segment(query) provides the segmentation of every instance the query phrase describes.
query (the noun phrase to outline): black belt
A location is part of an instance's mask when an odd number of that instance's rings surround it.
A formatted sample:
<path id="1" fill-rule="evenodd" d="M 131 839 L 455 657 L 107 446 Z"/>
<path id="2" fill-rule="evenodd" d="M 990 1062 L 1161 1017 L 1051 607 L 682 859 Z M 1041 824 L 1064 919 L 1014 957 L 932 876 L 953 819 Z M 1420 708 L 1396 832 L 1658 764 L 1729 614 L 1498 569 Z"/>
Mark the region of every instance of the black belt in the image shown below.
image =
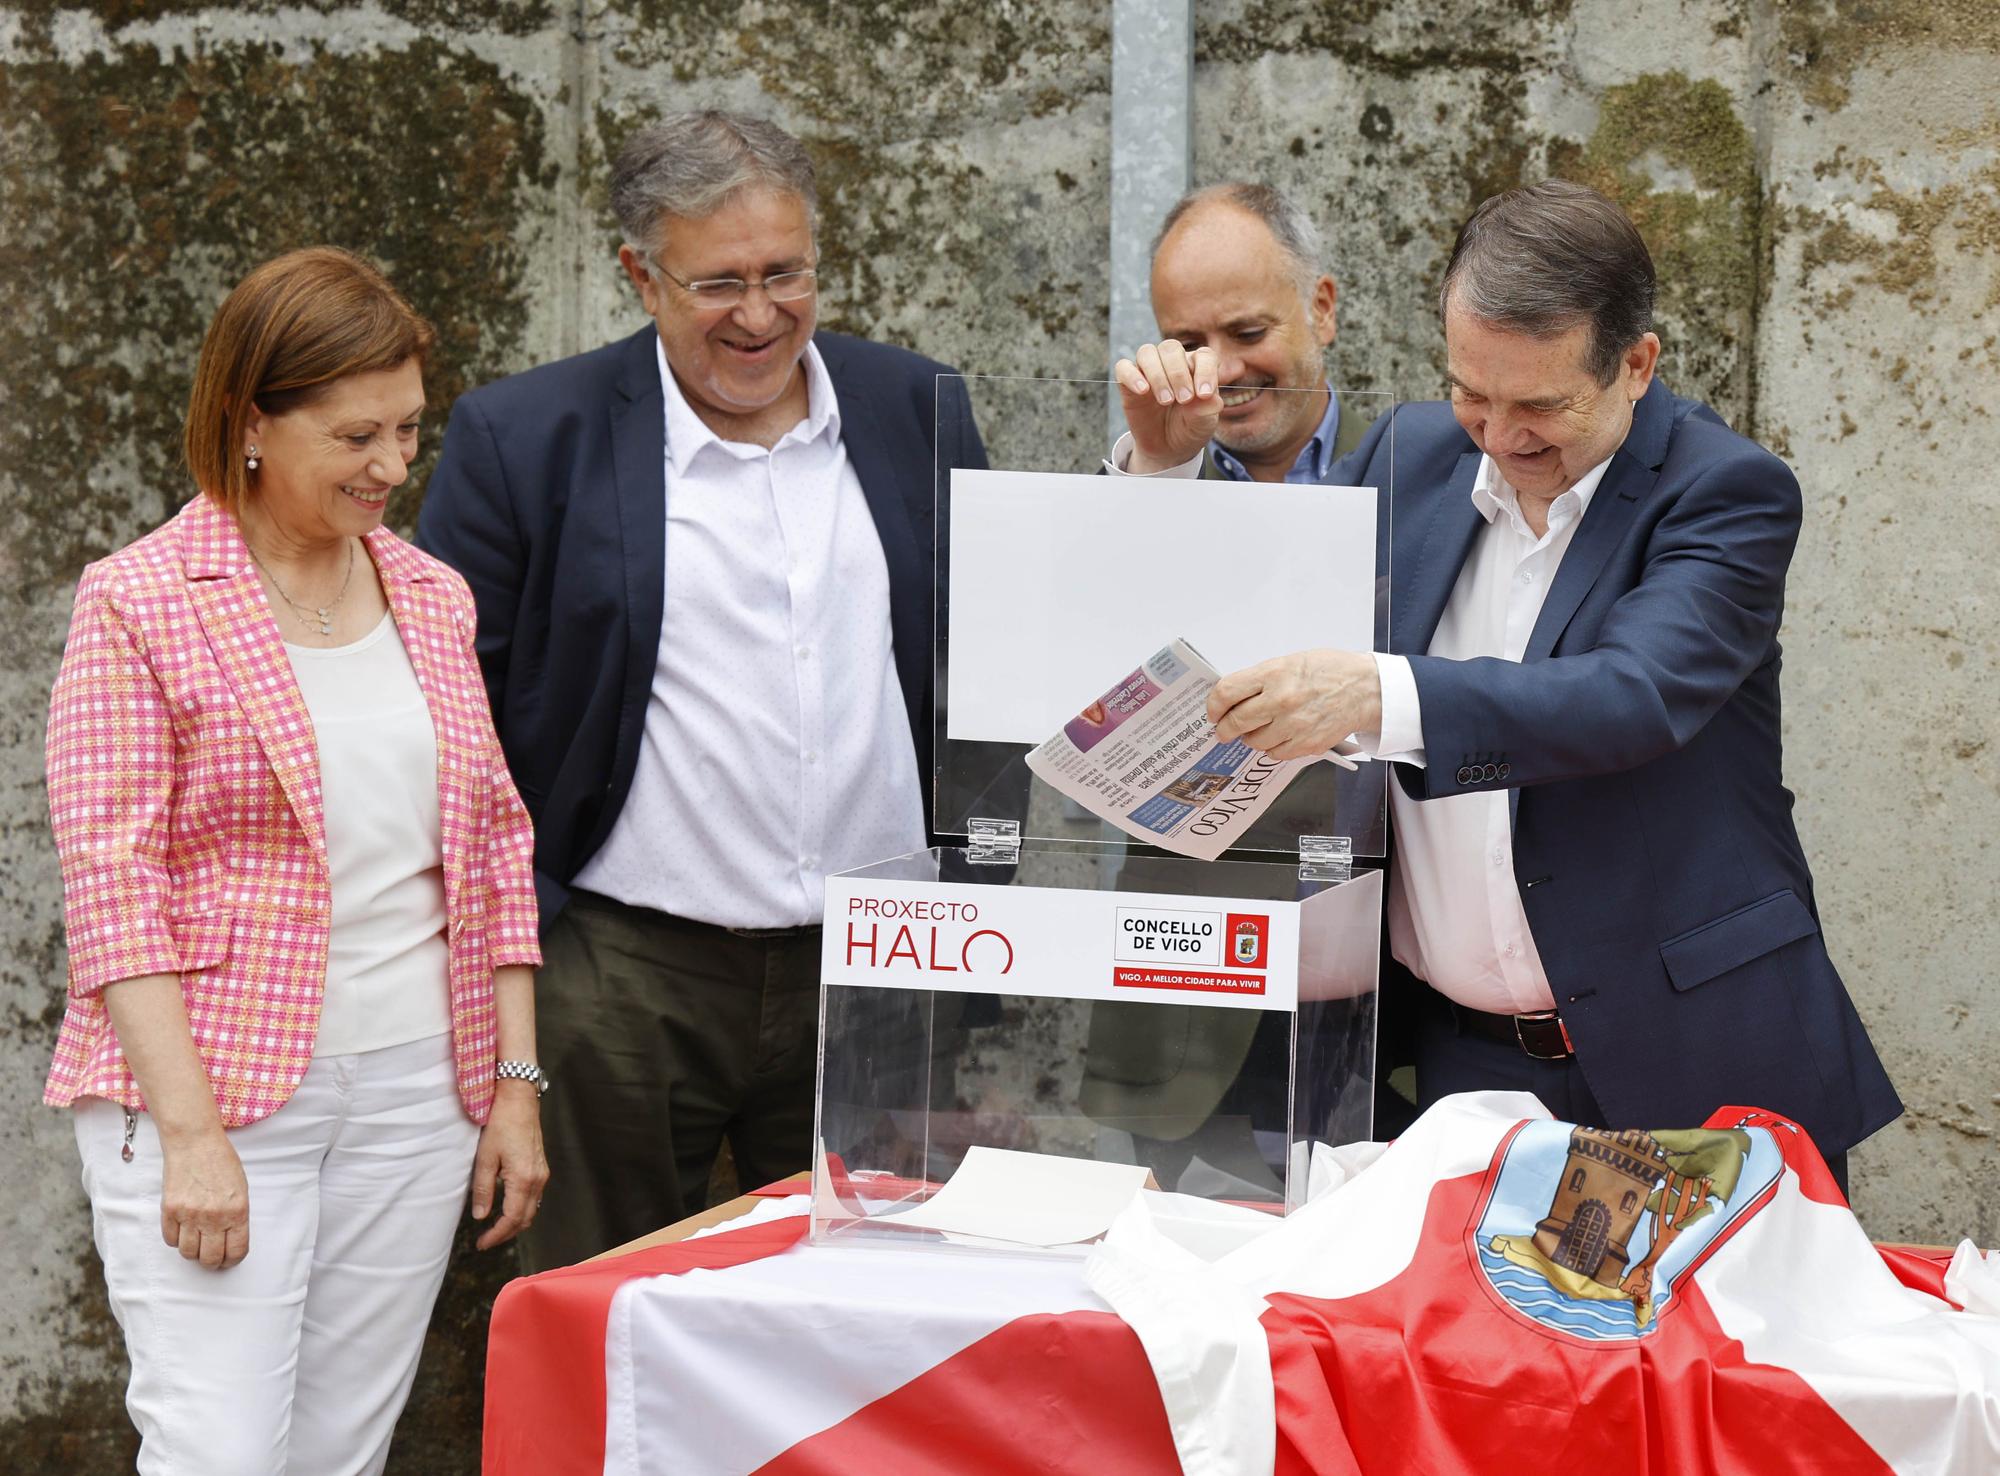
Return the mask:
<path id="1" fill-rule="evenodd" d="M 662 924 L 687 931 L 712 934 L 722 934 L 753 941 L 775 941 L 803 939 L 820 934 L 824 928 L 819 924 L 764 928 L 737 927 L 714 924 L 628 903 L 580 888 L 571 888 L 569 897 L 597 910 L 628 915 L 636 920 Z"/>
<path id="2" fill-rule="evenodd" d="M 1531 1058 L 1552 1061 L 1572 1058 L 1575 1053 L 1566 1029 L 1556 1011 L 1552 1010 L 1515 1015 L 1484 1012 L 1468 1008 L 1446 998 L 1445 1003 L 1461 1033 L 1517 1047 Z"/>

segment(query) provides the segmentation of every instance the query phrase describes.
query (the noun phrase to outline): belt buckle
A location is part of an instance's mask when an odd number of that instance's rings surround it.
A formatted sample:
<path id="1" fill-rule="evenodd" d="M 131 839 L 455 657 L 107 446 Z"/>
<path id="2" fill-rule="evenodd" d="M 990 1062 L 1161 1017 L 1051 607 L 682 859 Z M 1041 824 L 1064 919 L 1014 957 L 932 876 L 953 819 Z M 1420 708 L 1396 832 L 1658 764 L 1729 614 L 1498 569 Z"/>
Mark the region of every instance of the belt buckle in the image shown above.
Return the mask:
<path id="1" fill-rule="evenodd" d="M 1517 1042 L 1525 1054 L 1532 1059 L 1548 1061 L 1566 1060 L 1574 1055 L 1574 1049 L 1566 1028 L 1557 1011 L 1549 1010 L 1514 1016 L 1514 1028 Z M 1555 1054 L 1544 1053 L 1532 1047 L 1523 1028 L 1523 1021 L 1538 1023 L 1554 1022 L 1560 1036 L 1563 1049 Z"/>

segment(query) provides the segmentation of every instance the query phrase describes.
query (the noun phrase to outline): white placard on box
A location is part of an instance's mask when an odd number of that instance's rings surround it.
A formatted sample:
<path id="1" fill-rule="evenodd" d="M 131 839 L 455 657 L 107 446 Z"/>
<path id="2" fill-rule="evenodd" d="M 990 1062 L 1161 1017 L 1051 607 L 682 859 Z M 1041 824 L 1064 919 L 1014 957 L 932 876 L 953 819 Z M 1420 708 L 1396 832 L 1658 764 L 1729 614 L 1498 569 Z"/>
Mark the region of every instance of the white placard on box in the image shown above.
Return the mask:
<path id="1" fill-rule="evenodd" d="M 828 987 L 888 988 L 1291 1011 L 1298 1001 L 1299 902 L 1026 887 L 1001 887 L 872 879 L 849 874 L 828 878 L 822 977 Z"/>
<path id="2" fill-rule="evenodd" d="M 1079 698 L 1102 690 L 1129 669 L 1133 652 L 1154 650 L 1165 632 L 1179 633 L 1223 673 L 1293 651 L 1323 647 L 1365 651 L 1374 646 L 1377 492 L 1372 489 L 969 469 L 950 470 L 950 548 L 951 656 L 947 686 L 946 731 L 951 740 L 1038 744 L 1074 715 Z"/>

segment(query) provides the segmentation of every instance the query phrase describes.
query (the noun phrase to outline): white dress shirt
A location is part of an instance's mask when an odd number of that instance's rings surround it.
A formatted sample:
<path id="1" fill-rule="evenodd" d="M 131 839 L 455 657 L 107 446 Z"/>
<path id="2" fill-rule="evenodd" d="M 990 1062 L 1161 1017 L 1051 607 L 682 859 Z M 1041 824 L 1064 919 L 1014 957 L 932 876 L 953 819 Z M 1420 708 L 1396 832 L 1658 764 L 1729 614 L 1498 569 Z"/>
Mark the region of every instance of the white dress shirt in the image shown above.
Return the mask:
<path id="1" fill-rule="evenodd" d="M 428 706 L 393 620 L 388 613 L 359 641 L 331 649 L 285 645 L 313 726 L 318 754 L 331 889 L 331 923 L 325 992 L 314 1055 L 342 1055 L 404 1045 L 451 1029 L 436 738 Z"/>
<path id="2" fill-rule="evenodd" d="M 1417 801 L 1393 781 L 1389 786 L 1395 843 L 1387 906 L 1392 954 L 1416 975 L 1450 998 L 1472 1009 L 1513 1015 L 1554 1008 L 1553 996 L 1524 912 L 1514 872 L 1510 791 L 1490 790 Z M 1453 659 L 1493 657 L 1520 662 L 1556 571 L 1610 462 L 1607 457 L 1549 506 L 1546 532 L 1537 537 L 1521 514 L 1517 492 L 1500 477 L 1491 458 L 1482 457 L 1470 498 L 1489 526 L 1478 532 L 1428 647 L 1429 656 Z M 1383 700 L 1383 730 L 1362 743 L 1366 751 L 1407 762 L 1424 763 L 1420 702 L 1407 657 L 1376 655 Z"/>
<path id="3" fill-rule="evenodd" d="M 892 651 L 888 565 L 860 483 L 847 457 L 833 385 L 816 347 L 807 347 L 808 415 L 770 448 L 721 440 L 690 408 L 660 351 L 666 434 L 666 557 L 661 639 L 632 789 L 604 844 L 576 876 L 575 885 L 628 903 L 724 926 L 759 929 L 819 922 L 826 874 L 924 848 L 926 833 L 914 744 Z"/>

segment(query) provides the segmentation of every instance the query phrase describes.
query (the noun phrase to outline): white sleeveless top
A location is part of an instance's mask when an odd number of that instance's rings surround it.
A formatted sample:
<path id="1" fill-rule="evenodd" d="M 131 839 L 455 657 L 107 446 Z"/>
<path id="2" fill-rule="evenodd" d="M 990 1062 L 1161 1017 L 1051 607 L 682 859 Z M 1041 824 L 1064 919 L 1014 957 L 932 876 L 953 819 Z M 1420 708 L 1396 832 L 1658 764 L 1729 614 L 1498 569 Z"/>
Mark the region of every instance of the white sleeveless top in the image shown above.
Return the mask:
<path id="1" fill-rule="evenodd" d="M 446 1032 L 451 1026 L 435 734 L 424 698 L 392 617 L 388 613 L 362 640 L 336 648 L 285 646 L 316 733 L 332 897 L 331 931 L 326 986 L 314 1056 L 347 1054 L 403 1044 Z"/>

